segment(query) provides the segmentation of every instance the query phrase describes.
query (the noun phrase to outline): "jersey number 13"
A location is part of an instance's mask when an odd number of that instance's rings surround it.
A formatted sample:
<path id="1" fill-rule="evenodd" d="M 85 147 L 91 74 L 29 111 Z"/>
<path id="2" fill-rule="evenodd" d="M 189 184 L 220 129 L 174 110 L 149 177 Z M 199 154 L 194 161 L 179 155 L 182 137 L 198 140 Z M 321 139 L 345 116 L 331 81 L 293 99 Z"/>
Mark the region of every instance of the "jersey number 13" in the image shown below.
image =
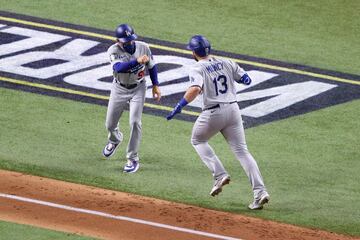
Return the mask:
<path id="1" fill-rule="evenodd" d="M 216 96 L 218 96 L 220 92 L 220 94 L 225 94 L 227 91 L 228 90 L 227 79 L 225 75 L 219 75 L 213 79 L 213 82 L 215 86 L 215 90 Z M 218 86 L 219 85 L 221 86 Z"/>

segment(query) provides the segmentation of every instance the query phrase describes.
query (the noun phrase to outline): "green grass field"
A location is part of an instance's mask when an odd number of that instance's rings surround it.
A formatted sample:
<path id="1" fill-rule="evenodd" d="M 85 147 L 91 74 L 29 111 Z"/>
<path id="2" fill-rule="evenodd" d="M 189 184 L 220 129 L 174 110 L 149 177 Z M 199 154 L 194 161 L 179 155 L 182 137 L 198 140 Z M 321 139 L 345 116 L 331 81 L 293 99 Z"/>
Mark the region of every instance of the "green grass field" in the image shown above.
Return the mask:
<path id="1" fill-rule="evenodd" d="M 79 236 L 74 234 L 65 233 L 38 228 L 33 227 L 25 225 L 8 223 L 9 222 L 0 221 L 0 239 L 5 240 L 25 240 L 23 239 L 30 240 L 49 240 L 47 239 L 56 240 L 95 240 L 95 238 L 91 238 Z"/>
<path id="2" fill-rule="evenodd" d="M 220 135 L 214 138 L 211 143 L 231 175 L 233 181 L 220 198 L 213 199 L 207 196 L 212 184 L 211 176 L 190 145 L 192 123 L 175 120 L 167 123 L 165 118 L 143 115 L 143 143 L 141 149 L 142 169 L 136 175 L 127 175 L 120 173 L 124 162 L 125 143 L 114 158 L 106 161 L 101 158 L 101 151 L 106 141 L 106 132 L 104 126 L 106 107 L 99 106 L 0 88 L 0 168 L 13 170 L 75 182 L 181 202 L 294 224 L 360 236 L 360 192 L 359 185 L 360 153 L 358 149 L 360 122 L 360 100 L 354 101 L 308 114 L 246 130 L 249 148 L 257 160 L 272 197 L 271 205 L 263 211 L 251 212 L 245 208 L 251 200 L 251 192 L 246 176 Z M 150 6 L 146 1 L 79 1 L 0 1 L 1 10 L 4 10 L 110 30 L 123 21 L 131 23 L 140 35 L 176 42 L 185 43 L 192 34 L 200 33 L 208 36 L 216 49 L 285 61 L 355 74 L 360 74 L 360 49 L 355 47 L 358 41 L 360 20 L 355 15 L 360 9 L 360 1 L 229 1 L 225 3 L 218 1 L 201 1 L 201 7 L 192 7 L 192 1 L 152 1 Z M 125 133 L 128 133 L 127 112 L 120 121 Z M 1 224 L 2 229 L 12 229 L 6 225 Z M 43 151 L 44 146 L 52 151 Z"/>
<path id="3" fill-rule="evenodd" d="M 211 141 L 233 178 L 233 182 L 219 198 L 214 199 L 207 196 L 212 183 L 210 174 L 198 158 L 189 141 L 192 123 L 180 121 L 167 122 L 164 118 L 145 115 L 143 121 L 144 127 L 143 146 L 141 150 L 142 168 L 140 172 L 134 175 L 121 174 L 121 170 L 125 160 L 124 153 L 125 145 L 121 147 L 114 160 L 101 160 L 101 150 L 107 138 L 103 125 L 106 108 L 100 106 L 43 96 L 11 90 L 0 89 L 0 94 L 6 103 L 1 114 L 0 167 L 44 176 L 145 195 L 212 208 L 307 226 L 316 227 L 344 233 L 359 234 L 358 223 L 360 215 L 353 209 L 360 209 L 359 199 L 360 193 L 358 189 L 360 162 L 355 160 L 360 157 L 356 144 L 360 141 L 360 136 L 352 132 L 360 127 L 358 119 L 359 110 L 353 111 L 360 102 L 357 101 L 282 121 L 247 130 L 248 144 L 259 164 L 270 192 L 273 196 L 271 206 L 260 212 L 250 212 L 246 208 L 252 197 L 247 179 L 220 135 Z M 127 113 L 121 122 L 125 133 L 128 132 Z M 347 119 L 348 126 L 343 126 L 342 119 Z M 162 151 L 153 151 L 155 146 Z M 43 151 L 44 147 L 52 151 Z"/>

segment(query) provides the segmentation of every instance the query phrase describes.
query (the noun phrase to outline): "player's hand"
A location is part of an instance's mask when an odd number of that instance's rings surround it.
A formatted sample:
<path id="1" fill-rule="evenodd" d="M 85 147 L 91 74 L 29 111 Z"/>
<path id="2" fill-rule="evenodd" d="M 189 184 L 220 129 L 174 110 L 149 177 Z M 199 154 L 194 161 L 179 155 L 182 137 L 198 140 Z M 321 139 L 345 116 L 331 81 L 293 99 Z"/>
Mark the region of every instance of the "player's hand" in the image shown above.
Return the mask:
<path id="1" fill-rule="evenodd" d="M 161 92 L 159 86 L 155 85 L 152 87 L 152 91 L 153 97 L 154 99 L 159 102 L 161 98 Z"/>
<path id="2" fill-rule="evenodd" d="M 149 62 L 150 58 L 146 55 L 143 55 L 137 58 L 137 62 L 140 64 L 147 64 L 145 63 Z"/>
<path id="3" fill-rule="evenodd" d="M 239 81 L 239 83 L 241 83 L 245 85 L 250 85 L 252 81 L 248 74 L 246 72 L 241 78 Z"/>
<path id="4" fill-rule="evenodd" d="M 178 103 L 170 114 L 168 114 L 166 118 L 168 119 L 166 120 L 171 120 L 176 114 L 181 112 L 182 108 L 180 104 Z"/>

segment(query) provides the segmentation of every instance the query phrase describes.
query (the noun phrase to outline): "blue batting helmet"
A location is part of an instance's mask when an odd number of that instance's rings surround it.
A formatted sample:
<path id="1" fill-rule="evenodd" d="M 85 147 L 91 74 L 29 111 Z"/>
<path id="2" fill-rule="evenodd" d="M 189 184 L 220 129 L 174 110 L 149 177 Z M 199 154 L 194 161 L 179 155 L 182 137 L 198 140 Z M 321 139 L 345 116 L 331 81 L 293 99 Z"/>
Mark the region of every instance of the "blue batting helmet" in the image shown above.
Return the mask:
<path id="1" fill-rule="evenodd" d="M 116 34 L 115 32 L 116 37 L 120 42 L 124 43 L 129 42 L 133 40 L 137 39 L 137 35 L 135 34 L 134 30 L 130 25 L 126 24 L 120 24 L 116 29 Z"/>
<path id="2" fill-rule="evenodd" d="M 190 40 L 187 46 L 187 49 L 192 50 L 197 55 L 201 57 L 205 57 L 205 56 L 209 55 L 211 48 L 210 42 L 203 36 L 201 35 L 194 35 Z"/>

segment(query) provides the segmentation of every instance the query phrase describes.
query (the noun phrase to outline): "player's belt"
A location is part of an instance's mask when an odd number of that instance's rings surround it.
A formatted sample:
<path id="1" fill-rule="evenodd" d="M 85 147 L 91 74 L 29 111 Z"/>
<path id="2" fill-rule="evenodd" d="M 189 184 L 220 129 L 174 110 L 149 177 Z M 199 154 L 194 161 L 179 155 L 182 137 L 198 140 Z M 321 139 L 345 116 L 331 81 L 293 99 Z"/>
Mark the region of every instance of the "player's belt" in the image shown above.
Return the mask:
<path id="1" fill-rule="evenodd" d="M 132 89 L 136 87 L 144 81 L 145 80 L 141 80 L 140 82 L 133 84 L 124 84 L 115 79 L 118 84 L 119 82 L 119 85 L 127 89 Z"/>
<path id="2" fill-rule="evenodd" d="M 216 104 L 216 105 L 203 109 L 203 111 L 209 110 L 217 108 L 221 107 L 220 106 L 220 104 Z M 234 102 L 230 102 L 227 104 L 232 104 L 238 102 L 236 101 L 232 101 Z"/>

